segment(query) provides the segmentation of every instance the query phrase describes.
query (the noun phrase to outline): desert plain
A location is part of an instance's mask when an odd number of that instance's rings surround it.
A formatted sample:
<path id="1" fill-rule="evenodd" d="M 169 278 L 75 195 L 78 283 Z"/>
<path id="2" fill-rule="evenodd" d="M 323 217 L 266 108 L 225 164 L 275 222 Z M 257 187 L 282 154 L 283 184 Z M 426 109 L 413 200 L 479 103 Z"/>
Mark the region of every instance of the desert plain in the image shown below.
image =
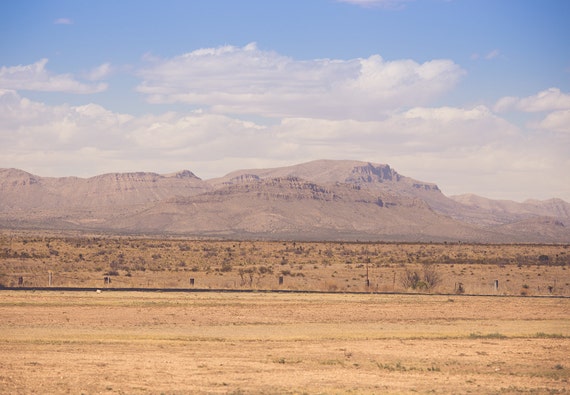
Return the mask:
<path id="1" fill-rule="evenodd" d="M 226 293 L 86 292 L 2 291 L 0 305 L 0 393 L 13 393 L 157 394 L 214 393 L 226 394 L 249 393 L 433 393 L 462 394 L 567 393 L 569 385 L 570 325 L 569 300 L 560 298 L 417 295 L 343 294 Z"/>
<path id="2" fill-rule="evenodd" d="M 0 240 L 0 352 L 0 393 L 236 394 L 241 393 L 433 393 L 462 394 L 567 393 L 570 386 L 570 281 L 567 245 L 414 244 L 410 243 L 311 243 L 167 239 L 132 237 L 68 236 L 5 233 Z M 419 281 L 412 286 L 408 279 L 415 273 Z"/>

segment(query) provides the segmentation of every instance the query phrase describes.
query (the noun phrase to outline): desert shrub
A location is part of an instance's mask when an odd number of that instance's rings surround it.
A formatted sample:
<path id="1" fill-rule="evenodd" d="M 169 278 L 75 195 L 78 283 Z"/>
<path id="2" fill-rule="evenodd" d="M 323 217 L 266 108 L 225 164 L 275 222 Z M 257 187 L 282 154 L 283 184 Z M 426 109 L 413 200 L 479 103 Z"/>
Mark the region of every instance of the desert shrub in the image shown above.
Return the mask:
<path id="1" fill-rule="evenodd" d="M 257 272 L 257 268 L 255 267 L 252 267 L 248 268 L 240 268 L 238 272 L 239 275 L 241 279 L 241 285 L 246 285 L 244 284 L 249 283 L 249 286 L 252 286 L 254 279 L 255 276 Z"/>
<path id="2" fill-rule="evenodd" d="M 486 334 L 482 334 L 478 332 L 474 332 L 476 333 L 471 333 L 468 338 L 475 339 L 504 339 L 508 337 L 498 332 L 490 333 Z"/>
<path id="3" fill-rule="evenodd" d="M 562 339 L 566 338 L 566 336 L 562 334 L 557 334 L 549 333 L 539 332 L 537 333 L 536 333 L 535 337 L 539 338 L 548 339 Z"/>
<path id="4" fill-rule="evenodd" d="M 259 273 L 262 275 L 267 274 L 271 274 L 273 273 L 273 269 L 271 267 L 261 266 L 258 269 Z"/>
<path id="5" fill-rule="evenodd" d="M 189 246 L 185 244 L 179 244 L 179 250 L 182 251 L 189 251 L 191 250 L 190 246 Z"/>
<path id="6" fill-rule="evenodd" d="M 433 288 L 440 284 L 442 280 L 441 274 L 440 274 L 435 266 L 431 264 L 423 264 L 423 280 L 426 284 L 429 289 Z"/>
<path id="7" fill-rule="evenodd" d="M 207 250 L 206 252 L 205 250 L 204 257 L 207 258 L 213 258 L 218 256 L 218 252 L 215 250 Z"/>
<path id="8" fill-rule="evenodd" d="M 418 284 L 421 280 L 419 275 L 418 273 L 414 271 L 406 270 L 402 276 L 401 279 L 401 284 L 406 288 L 416 289 Z"/>
<path id="9" fill-rule="evenodd" d="M 401 278 L 401 283 L 405 288 L 410 289 L 428 290 L 434 288 L 441 283 L 442 278 L 440 274 L 435 266 L 431 264 L 423 264 L 423 269 L 421 274 L 416 271 L 406 270 Z"/>
<path id="10" fill-rule="evenodd" d="M 458 294 L 464 294 L 465 292 L 465 291 L 464 287 L 462 283 L 458 283 L 456 287 L 455 293 Z"/>

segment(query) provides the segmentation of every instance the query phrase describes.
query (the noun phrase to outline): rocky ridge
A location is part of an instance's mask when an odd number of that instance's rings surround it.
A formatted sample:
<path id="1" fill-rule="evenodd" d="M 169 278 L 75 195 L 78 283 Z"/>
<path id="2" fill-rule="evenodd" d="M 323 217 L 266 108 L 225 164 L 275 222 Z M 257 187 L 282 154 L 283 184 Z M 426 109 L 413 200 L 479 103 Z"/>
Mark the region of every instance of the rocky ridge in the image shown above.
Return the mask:
<path id="1" fill-rule="evenodd" d="M 15 169 L 0 169 L 0 226 L 4 228 L 67 229 L 129 233 L 173 234 L 202 237 L 338 240 L 460 241 L 493 242 L 570 242 L 570 204 L 559 199 L 522 202 L 495 201 L 471 195 L 446 197 L 436 184 L 415 180 L 400 174 L 388 165 L 364 162 L 319 160 L 288 167 L 240 170 L 216 179 L 202 180 L 189 170 L 168 174 L 138 172 L 105 174 L 89 178 L 67 177 L 58 178 L 42 177 Z"/>

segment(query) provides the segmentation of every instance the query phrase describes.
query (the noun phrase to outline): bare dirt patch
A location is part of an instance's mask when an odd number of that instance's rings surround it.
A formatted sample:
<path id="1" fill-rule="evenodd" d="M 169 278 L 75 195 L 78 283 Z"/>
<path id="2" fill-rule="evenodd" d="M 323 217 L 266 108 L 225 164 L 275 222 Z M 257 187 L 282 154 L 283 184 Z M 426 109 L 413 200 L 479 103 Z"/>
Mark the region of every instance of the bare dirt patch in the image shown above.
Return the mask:
<path id="1" fill-rule="evenodd" d="M 423 393 L 566 393 L 570 376 L 570 300 L 557 298 L 491 297 L 469 296 L 224 293 L 56 292 L 0 291 L 0 393 Z"/>

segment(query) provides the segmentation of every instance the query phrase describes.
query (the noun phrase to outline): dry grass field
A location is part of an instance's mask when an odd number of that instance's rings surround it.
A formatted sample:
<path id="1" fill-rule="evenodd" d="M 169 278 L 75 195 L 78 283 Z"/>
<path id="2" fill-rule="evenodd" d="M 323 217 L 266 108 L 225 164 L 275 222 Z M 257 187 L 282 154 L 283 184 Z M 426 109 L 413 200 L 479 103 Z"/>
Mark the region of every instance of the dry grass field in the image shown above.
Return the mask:
<path id="1" fill-rule="evenodd" d="M 570 249 L 568 245 L 527 245 L 374 243 L 216 241 L 173 239 L 151 239 L 128 237 L 68 237 L 49 235 L 0 233 L 0 287 L 46 287 L 50 285 L 56 287 L 137 288 L 263 289 L 306 290 L 332 292 L 403 292 L 453 294 L 457 292 L 480 295 L 545 295 L 570 296 Z"/>
<path id="2" fill-rule="evenodd" d="M 94 394 L 161 394 L 322 393 L 326 394 L 365 393 L 514 394 L 522 393 L 543 394 L 568 393 L 570 386 L 570 300 L 565 298 L 544 298 L 477 296 L 347 294 L 337 293 L 317 294 L 206 292 L 195 293 L 121 292 L 104 290 L 100 292 L 20 291 L 2 290 L 0 294 L 0 393 L 11 394 L 51 393 Z"/>
<path id="3" fill-rule="evenodd" d="M 452 244 L 218 241 L 130 237 L 60 236 L 45 234 L 0 234 L 0 290 L 0 393 L 117 393 L 121 394 L 242 393 L 394 393 L 553 394 L 570 392 L 570 253 L 568 245 L 512 245 Z M 183 291 L 193 288 L 210 292 L 151 292 L 117 291 L 112 289 L 162 288 Z M 90 288 L 94 291 L 30 290 L 31 287 Z M 267 290 L 296 291 L 321 291 L 317 293 L 262 292 Z"/>

